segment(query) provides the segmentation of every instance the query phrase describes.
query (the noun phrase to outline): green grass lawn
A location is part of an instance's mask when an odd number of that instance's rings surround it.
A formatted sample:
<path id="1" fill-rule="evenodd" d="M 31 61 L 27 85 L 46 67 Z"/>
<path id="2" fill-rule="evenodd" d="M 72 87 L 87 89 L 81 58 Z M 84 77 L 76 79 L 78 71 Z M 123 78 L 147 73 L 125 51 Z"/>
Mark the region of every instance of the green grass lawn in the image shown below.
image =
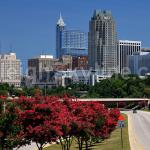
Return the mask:
<path id="1" fill-rule="evenodd" d="M 141 110 L 144 111 L 150 112 L 150 110 L 147 108 Z"/>
<path id="2" fill-rule="evenodd" d="M 95 144 L 95 145 L 91 147 L 91 150 L 120 150 L 122 149 L 121 144 L 121 136 L 120 132 L 121 134 L 120 128 L 118 128 L 114 131 L 113 131 L 109 139 L 104 140 L 102 143 Z M 127 117 L 125 114 L 124 116 L 126 119 L 125 124 L 125 128 L 123 128 L 123 150 L 130 150 L 129 140 L 128 135 L 128 122 Z M 61 150 L 61 146 L 59 145 L 53 145 L 51 146 L 44 149 L 45 150 Z M 75 142 L 75 139 L 72 145 L 71 150 L 78 150 L 77 146 Z"/>

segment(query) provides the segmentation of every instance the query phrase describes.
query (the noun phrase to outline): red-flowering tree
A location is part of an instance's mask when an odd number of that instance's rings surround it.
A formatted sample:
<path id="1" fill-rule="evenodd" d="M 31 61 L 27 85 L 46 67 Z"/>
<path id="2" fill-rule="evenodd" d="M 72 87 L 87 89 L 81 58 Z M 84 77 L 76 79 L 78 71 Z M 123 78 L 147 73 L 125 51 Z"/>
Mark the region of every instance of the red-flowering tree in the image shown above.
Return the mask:
<path id="1" fill-rule="evenodd" d="M 24 144 L 28 144 L 31 142 L 35 142 L 39 150 L 42 150 L 44 145 L 53 141 L 59 140 L 61 144 L 63 150 L 69 150 L 70 148 L 73 137 L 76 137 L 79 146 L 79 150 L 82 150 L 84 142 L 87 150 L 89 145 L 88 143 L 92 137 L 98 137 L 105 138 L 109 136 L 109 135 L 114 129 L 117 123 L 120 112 L 115 109 L 109 110 L 101 104 L 97 102 L 85 102 L 73 101 L 72 98 L 67 96 L 60 98 L 54 96 L 50 97 L 46 97 L 38 96 L 39 97 L 31 98 L 21 97 L 18 99 L 11 102 L 15 107 L 10 111 L 9 109 L 9 115 L 11 114 L 10 118 L 7 116 L 8 119 L 12 118 L 11 125 L 15 125 L 12 127 L 17 127 L 17 131 L 14 135 L 15 135 L 16 139 L 11 137 L 14 141 L 19 141 L 19 146 Z M 0 130 L 0 137 L 4 136 L 2 130 Z M 11 128 L 7 128 L 11 131 Z M 8 124 L 8 122 L 5 123 Z"/>
<path id="2" fill-rule="evenodd" d="M 63 149 L 69 149 L 70 145 L 68 143 L 68 138 L 71 126 L 70 125 L 72 118 L 68 109 L 57 97 L 46 97 L 41 100 L 43 101 L 36 101 L 36 104 L 34 100 L 33 99 L 33 103 L 30 103 L 27 99 L 27 104 L 30 109 L 26 109 L 25 104 L 26 106 L 26 99 L 22 99 L 24 101 L 19 104 L 26 110 L 21 110 L 19 114 L 20 118 L 20 123 L 22 126 L 22 131 L 21 133 L 24 140 L 36 143 L 39 150 L 41 150 L 46 143 L 49 143 L 58 139 L 60 140 Z M 66 142 L 62 142 L 62 137 L 64 141 Z"/>
<path id="3" fill-rule="evenodd" d="M 71 131 L 71 124 L 72 122 L 75 118 L 71 113 L 66 105 L 64 105 L 63 101 L 58 101 L 58 100 L 55 102 L 50 103 L 51 106 L 50 107 L 52 108 L 53 116 L 55 116 L 55 121 L 53 119 L 52 122 L 55 122 L 55 123 L 59 129 L 59 133 L 57 133 L 57 137 L 59 140 L 61 144 L 62 148 L 62 150 L 69 150 L 72 142 L 72 135 L 70 131 Z"/>
<path id="4" fill-rule="evenodd" d="M 1 97 L 0 100 L 0 149 L 4 150 L 5 149 L 11 149 L 17 146 L 19 143 L 20 142 L 18 138 L 17 139 L 17 135 L 20 131 L 20 125 L 18 125 L 17 126 L 16 121 L 18 117 L 18 115 L 16 111 L 16 106 L 14 102 L 15 101 L 10 101 L 6 99 Z"/>
<path id="5" fill-rule="evenodd" d="M 94 131 L 96 118 L 96 113 L 94 106 L 97 103 L 91 102 L 80 102 L 76 101 L 78 102 L 72 102 L 71 107 L 73 115 L 77 117 L 76 118 L 73 122 L 72 125 L 72 132 L 76 138 L 78 142 L 79 149 L 82 150 L 83 146 L 83 143 L 86 142 L 86 147 L 87 145 L 88 147 L 87 142 L 90 138 L 90 137 L 94 135 Z"/>
<path id="6" fill-rule="evenodd" d="M 119 115 L 118 110 L 114 110 L 110 111 L 101 104 L 97 102 L 80 102 L 76 101 L 78 102 L 72 102 L 70 108 L 71 111 L 74 116 L 76 116 L 76 119 L 73 121 L 72 132 L 77 139 L 79 148 L 79 150 L 82 150 L 83 146 L 83 144 L 84 142 L 87 150 L 89 145 L 88 143 L 90 140 L 90 139 L 94 137 L 95 138 L 99 137 L 103 138 L 107 138 L 116 125 L 117 120 Z"/>
<path id="7" fill-rule="evenodd" d="M 47 143 L 52 141 L 52 138 L 56 137 L 57 134 L 54 132 L 59 132 L 59 129 L 54 126 L 56 125 L 52 126 L 52 124 L 50 127 L 50 123 L 49 123 L 53 116 L 51 110 L 48 105 L 44 104 L 35 104 L 32 109 L 23 111 L 22 110 L 19 114 L 19 122 L 22 126 L 22 132 L 20 133 L 23 138 L 23 140 L 30 142 L 34 142 L 36 143 L 39 150 L 42 150 L 44 145 Z M 49 124 L 50 130 L 48 127 Z"/>
<path id="8" fill-rule="evenodd" d="M 24 96 L 20 96 L 22 97 L 18 97 L 20 98 L 15 100 L 15 101 L 18 107 L 18 109 L 23 110 L 21 111 L 27 110 L 31 110 L 32 109 L 34 104 L 36 104 L 40 103 L 40 101 L 33 97 L 32 98 L 28 98 Z"/>

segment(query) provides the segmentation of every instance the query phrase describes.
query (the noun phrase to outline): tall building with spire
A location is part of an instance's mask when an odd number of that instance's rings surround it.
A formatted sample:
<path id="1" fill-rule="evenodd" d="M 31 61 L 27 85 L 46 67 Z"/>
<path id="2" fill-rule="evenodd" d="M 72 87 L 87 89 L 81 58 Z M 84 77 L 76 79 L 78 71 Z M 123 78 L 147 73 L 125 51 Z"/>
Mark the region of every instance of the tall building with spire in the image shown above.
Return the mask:
<path id="1" fill-rule="evenodd" d="M 66 28 L 66 24 L 65 24 L 61 15 L 56 25 L 56 57 L 59 58 L 63 56 L 64 55 L 70 55 L 74 57 L 79 56 L 86 56 L 88 55 L 87 44 L 87 34 L 78 30 L 69 30 Z"/>
<path id="2" fill-rule="evenodd" d="M 88 45 L 88 47 L 89 67 L 96 70 L 100 70 L 103 74 L 112 74 L 118 71 L 117 62 L 117 41 L 116 26 L 115 21 L 110 11 L 103 11 L 95 10 L 93 15 L 89 23 Z"/>
<path id="3" fill-rule="evenodd" d="M 62 34 L 65 29 L 65 25 L 66 26 L 61 15 L 61 14 L 60 12 L 60 16 L 58 21 L 56 25 L 56 57 L 59 58 L 62 54 L 61 47 L 62 49 Z"/>

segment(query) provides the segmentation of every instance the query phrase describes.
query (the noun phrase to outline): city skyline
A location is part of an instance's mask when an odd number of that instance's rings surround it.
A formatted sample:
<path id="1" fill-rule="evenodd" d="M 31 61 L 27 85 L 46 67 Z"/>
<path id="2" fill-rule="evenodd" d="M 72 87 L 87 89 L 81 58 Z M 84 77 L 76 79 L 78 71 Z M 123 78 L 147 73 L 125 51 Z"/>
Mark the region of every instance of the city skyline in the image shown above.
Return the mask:
<path id="1" fill-rule="evenodd" d="M 71 29 L 78 29 L 83 31 L 88 32 L 89 21 L 92 14 L 95 9 L 103 10 L 104 9 L 111 10 L 114 17 L 117 25 L 118 39 L 127 40 L 142 40 L 142 47 L 147 47 L 150 45 L 148 40 L 149 32 L 149 27 L 150 23 L 147 19 L 150 14 L 148 7 L 150 2 L 145 1 L 138 1 L 138 2 L 134 0 L 130 1 L 130 7 L 129 4 L 129 0 L 122 2 L 118 1 L 120 0 L 110 2 L 107 0 L 99 2 L 98 0 L 93 1 L 87 0 L 86 2 L 77 0 L 71 2 L 67 0 L 61 1 L 62 0 L 50 1 L 46 0 L 43 2 L 40 0 L 33 0 L 32 2 L 28 0 L 25 1 L 23 0 L 20 2 L 17 0 L 12 1 L 8 0 L 9 1 L 0 1 L 0 11 L 1 25 L 0 32 L 1 50 L 5 53 L 12 49 L 17 53 L 18 58 L 23 59 L 27 59 L 39 54 L 43 53 L 55 55 L 55 29 L 56 23 L 59 17 L 59 13 L 61 12 L 65 22 Z"/>

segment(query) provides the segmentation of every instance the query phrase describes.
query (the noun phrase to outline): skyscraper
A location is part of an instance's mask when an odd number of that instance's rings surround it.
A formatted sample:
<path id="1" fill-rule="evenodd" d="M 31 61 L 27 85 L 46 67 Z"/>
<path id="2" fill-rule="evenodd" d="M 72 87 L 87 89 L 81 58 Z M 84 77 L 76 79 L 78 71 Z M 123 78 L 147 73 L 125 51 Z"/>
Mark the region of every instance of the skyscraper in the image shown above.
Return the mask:
<path id="1" fill-rule="evenodd" d="M 94 69 L 99 70 L 104 74 L 112 74 L 116 72 L 117 72 L 118 68 L 117 67 L 117 37 L 115 21 L 110 11 L 103 11 L 95 10 L 93 15 L 89 23 L 88 45 L 89 66 L 90 68 Z"/>
<path id="2" fill-rule="evenodd" d="M 119 40 L 118 43 L 118 60 L 119 72 L 122 74 L 126 74 L 124 73 L 128 72 L 129 67 L 128 56 L 130 56 L 141 52 L 141 41 L 135 41 L 123 40 Z"/>
<path id="3" fill-rule="evenodd" d="M 60 17 L 56 25 L 56 57 L 59 58 L 62 54 L 62 49 L 61 51 L 62 47 L 62 34 L 65 29 L 65 25 L 66 26 L 60 13 Z"/>
<path id="4" fill-rule="evenodd" d="M 66 26 L 60 14 L 60 17 L 57 23 L 56 30 L 56 57 L 58 58 L 62 57 L 62 55 L 80 56 L 86 56 L 88 55 L 87 44 L 87 37 L 86 33 L 82 32 L 78 30 L 70 30 L 66 29 Z"/>

